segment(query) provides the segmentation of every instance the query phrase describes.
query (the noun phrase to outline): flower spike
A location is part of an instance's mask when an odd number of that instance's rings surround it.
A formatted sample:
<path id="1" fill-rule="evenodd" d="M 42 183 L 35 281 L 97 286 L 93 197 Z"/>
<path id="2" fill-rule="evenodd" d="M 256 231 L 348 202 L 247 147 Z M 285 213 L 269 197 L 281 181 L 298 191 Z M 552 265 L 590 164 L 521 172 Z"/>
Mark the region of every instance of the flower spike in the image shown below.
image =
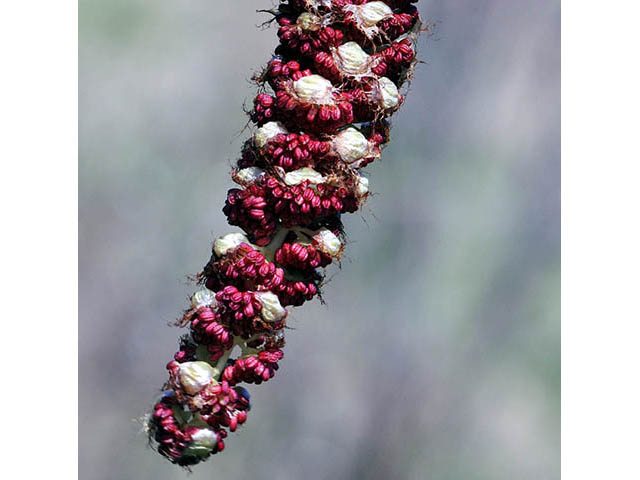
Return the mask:
<path id="1" fill-rule="evenodd" d="M 201 285 L 178 324 L 189 330 L 180 340 L 179 350 L 167 365 L 169 378 L 147 421 L 149 437 L 158 452 L 173 463 L 188 468 L 224 450 L 226 437 L 246 422 L 251 406 L 249 393 L 241 384 L 260 384 L 273 378 L 284 355 L 284 335 L 289 309 L 319 296 L 325 266 L 339 262 L 345 247 L 341 214 L 357 212 L 369 196 L 369 181 L 360 170 L 380 157 L 383 145 L 389 141 L 389 118 L 405 100 L 399 90 L 412 75 L 416 60 L 416 39 L 422 28 L 415 0 L 281 0 L 275 14 L 280 42 L 271 61 L 256 79 L 262 90 L 255 98 L 250 116 L 255 126 L 231 175 L 238 187 L 229 189 L 223 211 L 229 224 L 243 230 L 219 237 L 213 243 L 212 256 L 196 279 Z"/>

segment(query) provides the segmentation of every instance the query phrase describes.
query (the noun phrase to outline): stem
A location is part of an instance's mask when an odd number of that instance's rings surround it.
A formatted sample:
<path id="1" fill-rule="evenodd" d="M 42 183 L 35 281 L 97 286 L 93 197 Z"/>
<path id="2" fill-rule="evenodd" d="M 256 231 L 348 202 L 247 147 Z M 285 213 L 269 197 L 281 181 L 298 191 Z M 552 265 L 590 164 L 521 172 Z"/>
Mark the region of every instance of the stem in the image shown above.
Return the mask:
<path id="1" fill-rule="evenodd" d="M 219 371 L 219 375 L 218 380 L 221 380 L 224 369 L 229 358 L 236 345 L 238 345 L 237 340 L 236 340 L 232 346 L 232 347 L 228 349 L 218 361 L 215 368 Z"/>
<path id="2" fill-rule="evenodd" d="M 263 247 L 256 247 L 265 257 L 265 258 L 273 263 L 276 250 L 281 247 L 284 242 L 284 240 L 290 231 L 289 229 L 284 227 L 280 226 L 277 232 L 269 244 Z"/>
<path id="3" fill-rule="evenodd" d="M 215 368 L 219 371 L 219 375 L 218 380 L 221 380 L 224 369 L 229 358 L 236 346 L 239 346 L 241 350 L 241 355 L 245 355 L 248 350 L 255 350 L 256 354 L 258 351 L 257 349 L 253 349 L 247 346 L 247 343 L 252 341 L 261 336 L 263 334 L 257 334 L 247 339 L 240 339 L 236 338 L 232 347 L 225 351 L 223 355 L 216 364 Z"/>

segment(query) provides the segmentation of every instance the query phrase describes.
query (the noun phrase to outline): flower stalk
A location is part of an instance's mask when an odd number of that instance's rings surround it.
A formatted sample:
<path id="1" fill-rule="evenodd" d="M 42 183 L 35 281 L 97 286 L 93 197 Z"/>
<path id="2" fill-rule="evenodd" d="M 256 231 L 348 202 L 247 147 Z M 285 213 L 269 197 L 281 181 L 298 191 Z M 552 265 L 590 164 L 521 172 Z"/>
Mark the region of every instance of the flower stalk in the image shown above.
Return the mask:
<path id="1" fill-rule="evenodd" d="M 195 293 L 179 324 L 190 331 L 181 338 L 179 350 L 167 366 L 169 377 L 148 421 L 149 434 L 159 453 L 178 465 L 190 467 L 223 450 L 227 435 L 245 422 L 251 406 L 249 393 L 240 383 L 259 384 L 273 378 L 283 356 L 284 334 L 289 309 L 319 296 L 323 278 L 322 269 L 339 260 L 345 246 L 341 214 L 357 212 L 369 196 L 369 181 L 360 170 L 380 156 L 382 146 L 389 141 L 389 118 L 405 100 L 399 90 L 412 75 L 416 60 L 416 39 L 422 28 L 414 0 L 282 0 L 274 13 L 280 41 L 273 58 L 256 78 L 262 92 L 256 96 L 250 116 L 255 126 L 253 137 L 246 141 L 232 176 L 239 188 L 229 190 L 223 211 L 231 225 L 242 229 L 215 239 L 211 258 L 197 278 L 204 287 Z"/>

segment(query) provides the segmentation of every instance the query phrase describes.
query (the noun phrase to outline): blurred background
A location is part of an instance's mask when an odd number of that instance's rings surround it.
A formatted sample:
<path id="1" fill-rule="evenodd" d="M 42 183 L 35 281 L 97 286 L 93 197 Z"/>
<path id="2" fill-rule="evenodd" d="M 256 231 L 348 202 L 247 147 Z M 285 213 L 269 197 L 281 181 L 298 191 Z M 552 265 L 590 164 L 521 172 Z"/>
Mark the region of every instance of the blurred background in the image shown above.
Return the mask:
<path id="1" fill-rule="evenodd" d="M 434 35 L 422 37 L 419 48 L 420 65 L 406 103 L 394 117 L 392 139 L 381 160 L 367 167 L 374 195 L 361 213 L 344 218 L 350 244 L 341 269 L 333 268 L 324 291 L 325 305 L 315 301 L 293 311 L 285 356 L 276 378 L 260 386 L 249 386 L 254 407 L 244 428 L 229 437 L 226 450 L 195 469 L 191 479 L 526 479 L 559 479 L 560 353 L 560 4 L 550 0 L 421 0 L 418 5 L 424 19 L 437 23 Z M 165 364 L 171 359 L 182 331 L 168 326 L 181 313 L 194 289 L 186 277 L 199 271 L 209 257 L 212 239 L 237 228 L 227 226 L 221 210 L 227 189 L 231 187 L 230 170 L 247 135 L 243 104 L 250 105 L 255 90 L 247 79 L 268 60 L 277 40 L 275 28 L 255 28 L 270 17 L 255 10 L 273 6 L 270 0 L 220 1 L 80 0 L 80 197 L 79 466 L 81 479 L 182 479 L 188 476 L 149 449 L 139 421 L 166 380 Z"/>

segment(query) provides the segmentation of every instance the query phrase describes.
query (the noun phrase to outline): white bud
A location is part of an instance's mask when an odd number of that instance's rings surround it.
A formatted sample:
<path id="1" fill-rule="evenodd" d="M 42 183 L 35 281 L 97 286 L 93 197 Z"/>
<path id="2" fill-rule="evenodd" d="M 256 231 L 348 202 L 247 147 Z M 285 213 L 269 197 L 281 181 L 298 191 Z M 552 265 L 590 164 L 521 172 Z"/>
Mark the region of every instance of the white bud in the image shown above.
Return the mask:
<path id="1" fill-rule="evenodd" d="M 222 257 L 230 250 L 235 248 L 242 243 L 250 244 L 248 238 L 244 235 L 240 233 L 232 233 L 221 237 L 215 240 L 213 249 L 217 256 Z"/>
<path id="2" fill-rule="evenodd" d="M 350 164 L 364 157 L 369 152 L 369 143 L 366 137 L 356 129 L 352 127 L 349 127 L 336 135 L 332 142 L 333 147 L 343 161 Z"/>
<path id="3" fill-rule="evenodd" d="M 259 148 L 263 148 L 269 141 L 273 139 L 279 134 L 287 134 L 288 132 L 282 123 L 276 121 L 274 122 L 269 122 L 265 124 L 256 131 L 254 135 L 254 142 L 255 146 Z"/>
<path id="4" fill-rule="evenodd" d="M 301 78 L 293 82 L 293 88 L 298 98 L 304 102 L 318 104 L 329 104 L 333 103 L 333 86 L 330 81 L 319 75 L 313 74 Z"/>
<path id="5" fill-rule="evenodd" d="M 286 173 L 284 180 L 287 185 L 292 186 L 297 185 L 307 180 L 311 183 L 316 184 L 324 183 L 325 179 L 321 174 L 315 170 L 309 167 L 305 167 L 291 172 Z"/>
<path id="6" fill-rule="evenodd" d="M 313 237 L 314 242 L 322 252 L 328 255 L 333 258 L 338 257 L 342 251 L 343 244 L 338 237 L 332 232 L 326 228 L 322 228 Z"/>
<path id="7" fill-rule="evenodd" d="M 335 58 L 340 70 L 344 73 L 354 75 L 365 73 L 368 69 L 370 58 L 368 54 L 364 51 L 358 43 L 352 41 L 344 44 L 337 48 Z"/>
<path id="8" fill-rule="evenodd" d="M 253 182 L 257 180 L 265 174 L 263 170 L 257 167 L 247 167 L 236 172 L 234 176 L 234 181 L 241 185 L 245 185 Z"/>
<path id="9" fill-rule="evenodd" d="M 185 450 L 183 454 L 203 457 L 209 455 L 218 442 L 217 434 L 213 430 L 206 428 L 202 428 L 191 434 L 191 442 Z"/>
<path id="10" fill-rule="evenodd" d="M 200 446 L 209 447 L 211 450 L 218 441 L 217 435 L 214 431 L 209 429 L 204 428 L 199 430 L 196 432 L 191 434 L 192 442 L 196 443 Z"/>
<path id="11" fill-rule="evenodd" d="M 363 176 L 359 176 L 357 186 L 356 193 L 358 197 L 364 197 L 369 191 L 369 179 Z"/>
<path id="12" fill-rule="evenodd" d="M 214 378 L 218 376 L 219 371 L 204 361 L 194 361 L 180 364 L 178 375 L 179 381 L 186 392 L 191 395 L 197 394 L 199 392 L 211 383 L 216 382 Z"/>
<path id="13" fill-rule="evenodd" d="M 381 1 L 373 1 L 359 7 L 359 15 L 362 22 L 365 26 L 374 26 L 380 21 L 393 15 L 393 12 L 388 5 Z"/>
<path id="14" fill-rule="evenodd" d="M 321 26 L 321 19 L 318 17 L 308 12 L 304 12 L 298 16 L 296 24 L 304 30 L 311 31 L 317 31 Z"/>
<path id="15" fill-rule="evenodd" d="M 264 320 L 268 322 L 276 322 L 280 320 L 285 316 L 287 312 L 281 305 L 277 296 L 268 290 L 264 292 L 257 292 L 254 294 L 262 306 L 261 315 Z"/>
<path id="16" fill-rule="evenodd" d="M 211 306 L 215 306 L 216 304 L 215 293 L 207 288 L 203 288 L 192 295 L 191 299 L 191 303 L 193 308 L 197 308 Z"/>
<path id="17" fill-rule="evenodd" d="M 396 107 L 399 104 L 400 98 L 398 90 L 396 86 L 392 81 L 385 77 L 378 78 L 379 91 L 381 96 L 381 103 L 384 108 L 387 109 Z"/>

